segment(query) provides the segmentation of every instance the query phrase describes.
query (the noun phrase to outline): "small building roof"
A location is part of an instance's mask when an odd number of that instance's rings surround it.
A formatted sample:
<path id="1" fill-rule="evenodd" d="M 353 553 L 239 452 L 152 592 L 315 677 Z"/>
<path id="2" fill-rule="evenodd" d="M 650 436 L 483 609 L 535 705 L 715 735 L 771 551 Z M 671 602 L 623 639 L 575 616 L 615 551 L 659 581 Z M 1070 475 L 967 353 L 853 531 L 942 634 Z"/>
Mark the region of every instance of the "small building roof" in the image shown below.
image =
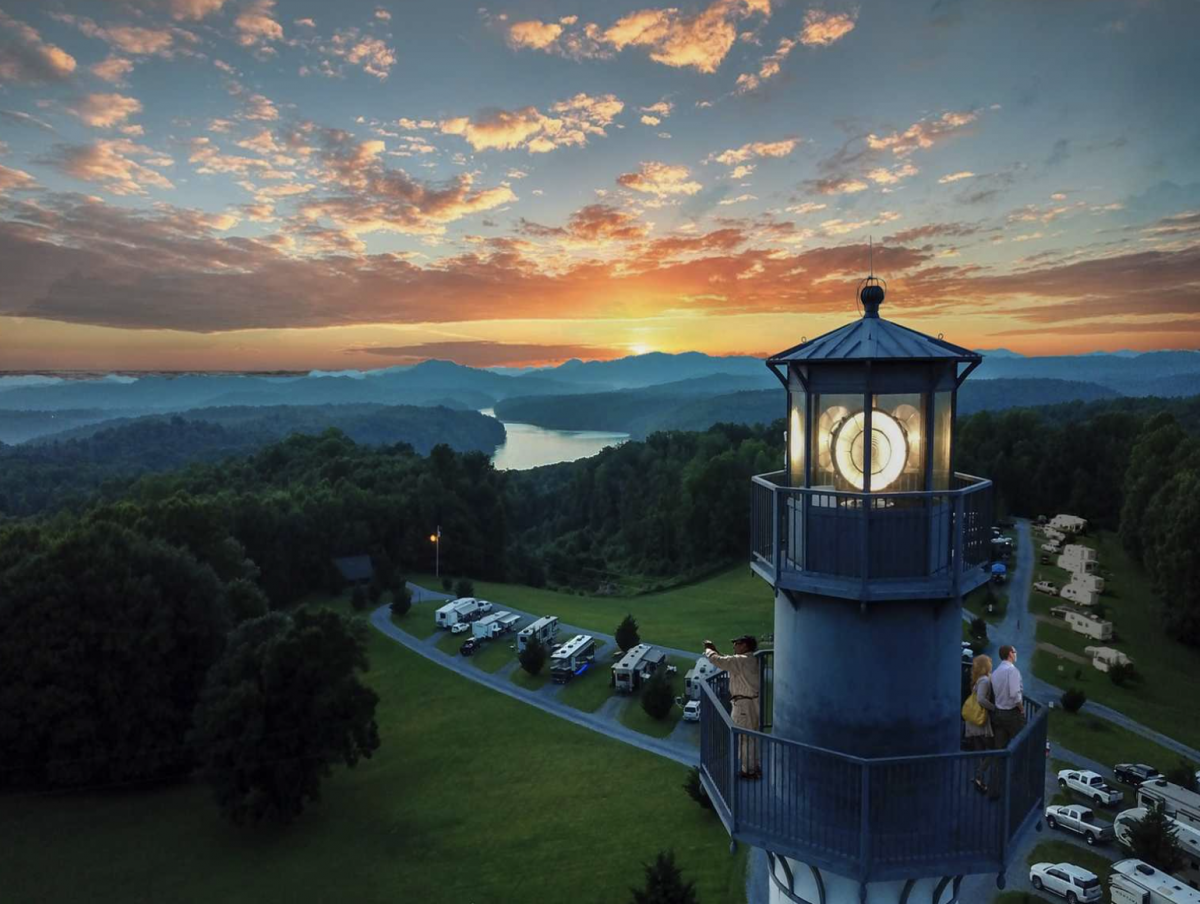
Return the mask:
<path id="1" fill-rule="evenodd" d="M 333 563 L 343 578 L 348 581 L 363 581 L 370 580 L 374 574 L 370 556 L 366 555 L 353 556 L 334 558 Z"/>

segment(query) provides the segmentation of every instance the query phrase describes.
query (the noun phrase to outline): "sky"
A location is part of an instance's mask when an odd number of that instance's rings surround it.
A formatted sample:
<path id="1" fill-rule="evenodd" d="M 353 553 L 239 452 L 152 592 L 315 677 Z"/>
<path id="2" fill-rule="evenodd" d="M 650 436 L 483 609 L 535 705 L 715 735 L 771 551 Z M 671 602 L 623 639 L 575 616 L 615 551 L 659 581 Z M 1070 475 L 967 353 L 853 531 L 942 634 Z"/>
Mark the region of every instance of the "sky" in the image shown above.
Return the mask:
<path id="1" fill-rule="evenodd" d="M 1200 347 L 1200 106 L 1194 69 L 1200 5 L 1192 0 L 940 0 L 813 4 L 759 0 L 673 0 L 677 6 L 621 2 L 340 0 L 0 0 L 0 369 L 370 369 L 440 358 L 477 366 L 525 366 L 662 351 L 768 355 L 857 317 L 854 285 L 873 268 L 889 285 L 882 316 L 974 348 L 1007 348 L 1031 355 Z"/>

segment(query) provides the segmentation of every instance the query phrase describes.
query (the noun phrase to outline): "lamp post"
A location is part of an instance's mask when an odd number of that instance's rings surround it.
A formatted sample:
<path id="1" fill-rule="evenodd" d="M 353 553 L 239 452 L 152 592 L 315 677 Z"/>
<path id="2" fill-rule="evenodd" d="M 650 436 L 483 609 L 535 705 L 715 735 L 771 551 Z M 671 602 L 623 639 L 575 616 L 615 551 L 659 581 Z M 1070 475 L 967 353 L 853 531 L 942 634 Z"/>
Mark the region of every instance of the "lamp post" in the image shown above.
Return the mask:
<path id="1" fill-rule="evenodd" d="M 440 577 L 440 542 L 441 534 L 440 525 L 438 525 L 435 533 L 431 534 L 429 538 L 435 547 L 435 577 Z"/>

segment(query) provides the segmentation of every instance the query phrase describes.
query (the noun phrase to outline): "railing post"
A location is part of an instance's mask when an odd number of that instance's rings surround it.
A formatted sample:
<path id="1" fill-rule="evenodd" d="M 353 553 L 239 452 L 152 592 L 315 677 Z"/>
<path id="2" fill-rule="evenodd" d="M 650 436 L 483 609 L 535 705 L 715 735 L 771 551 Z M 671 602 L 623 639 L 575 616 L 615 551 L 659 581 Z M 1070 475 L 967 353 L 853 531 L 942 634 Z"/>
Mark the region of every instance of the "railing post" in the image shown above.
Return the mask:
<path id="1" fill-rule="evenodd" d="M 737 779 L 738 765 L 737 761 L 738 741 L 736 729 L 729 728 L 729 746 L 728 750 L 729 770 L 728 785 L 729 791 L 727 804 L 729 808 L 730 820 L 730 831 L 731 835 L 737 830 L 738 820 L 738 792 Z"/>
<path id="2" fill-rule="evenodd" d="M 870 764 L 865 762 L 860 764 L 861 773 L 860 788 L 861 797 L 860 806 L 860 855 L 861 867 L 860 882 L 864 883 L 868 881 L 870 873 L 871 846 L 870 841 Z"/>
<path id="3" fill-rule="evenodd" d="M 953 567 L 953 595 L 957 600 L 960 596 L 961 577 L 965 569 L 963 560 L 964 552 L 963 546 L 966 527 L 964 521 L 964 498 L 962 492 L 956 492 L 954 496 L 954 519 L 953 554 L 954 558 Z"/>
<path id="4" fill-rule="evenodd" d="M 1001 863 L 1006 869 L 1008 862 L 1008 852 L 1010 843 L 1011 823 L 1012 779 L 1012 750 L 1011 742 L 1004 756 L 1005 770 L 1003 807 L 1004 805 L 1001 845 Z"/>
<path id="5" fill-rule="evenodd" d="M 777 588 L 779 581 L 781 558 L 780 529 L 779 502 L 780 488 L 776 486 L 771 489 L 772 497 L 771 509 L 772 513 L 772 556 L 774 575 L 774 584 Z"/>

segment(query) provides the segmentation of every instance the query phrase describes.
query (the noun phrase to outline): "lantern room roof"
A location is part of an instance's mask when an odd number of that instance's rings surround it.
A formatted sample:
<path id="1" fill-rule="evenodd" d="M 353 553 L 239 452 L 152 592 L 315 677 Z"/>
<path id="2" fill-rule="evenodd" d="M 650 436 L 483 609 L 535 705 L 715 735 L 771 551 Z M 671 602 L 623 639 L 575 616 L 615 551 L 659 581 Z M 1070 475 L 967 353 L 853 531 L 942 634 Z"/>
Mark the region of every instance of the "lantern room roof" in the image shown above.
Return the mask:
<path id="1" fill-rule="evenodd" d="M 880 281 L 872 276 L 860 283 L 859 296 L 864 306 L 864 313 L 861 319 L 772 356 L 767 361 L 768 365 L 785 364 L 789 362 L 894 360 L 955 361 L 969 363 L 975 366 L 982 362 L 982 355 L 939 338 L 935 338 L 882 318 L 878 312 L 886 294 Z"/>

